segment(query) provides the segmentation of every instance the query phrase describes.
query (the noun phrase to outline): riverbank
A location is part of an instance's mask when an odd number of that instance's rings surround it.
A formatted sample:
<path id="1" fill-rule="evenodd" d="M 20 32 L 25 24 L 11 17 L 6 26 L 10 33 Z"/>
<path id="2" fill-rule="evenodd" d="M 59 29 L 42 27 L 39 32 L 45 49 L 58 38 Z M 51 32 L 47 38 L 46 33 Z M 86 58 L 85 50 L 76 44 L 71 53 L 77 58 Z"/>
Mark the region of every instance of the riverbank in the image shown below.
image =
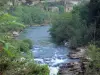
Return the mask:
<path id="1" fill-rule="evenodd" d="M 19 38 L 21 39 L 28 38 L 26 39 L 31 39 L 34 43 L 33 49 L 32 50 L 34 57 L 35 62 L 39 64 L 45 64 L 49 66 L 50 71 L 50 75 L 57 75 L 58 71 L 60 67 L 60 65 L 61 65 L 66 62 L 74 61 L 76 60 L 70 59 L 69 59 L 67 55 L 69 54 L 70 50 L 68 47 L 63 46 L 59 46 L 55 44 L 51 41 L 51 37 L 48 31 L 50 28 L 49 24 L 48 26 L 44 26 L 32 27 L 27 28 L 20 34 Z"/>
<path id="2" fill-rule="evenodd" d="M 87 48 L 85 47 L 82 47 L 78 48 L 76 50 L 72 50 L 68 55 L 69 58 L 72 59 L 79 59 L 79 61 L 72 62 L 66 63 L 61 66 L 60 67 L 58 74 L 59 75 L 76 75 L 81 74 L 85 71 L 83 71 L 88 61 L 85 56 L 85 55 Z M 84 62 L 80 60 L 83 59 L 84 59 Z"/>
<path id="3" fill-rule="evenodd" d="M 60 75 L 66 75 L 66 74 L 70 75 L 74 73 L 76 73 L 76 71 L 81 72 L 81 62 L 80 62 L 76 60 L 75 61 L 75 62 L 72 60 L 77 59 L 79 60 L 79 58 L 83 57 L 83 56 L 85 52 L 86 51 L 84 47 L 82 48 L 78 48 L 75 50 L 70 50 L 69 47 L 67 51 L 66 48 L 68 47 L 64 47 L 58 46 L 56 47 L 53 43 L 49 41 L 51 39 L 49 38 L 50 36 L 48 32 L 48 31 L 50 27 L 51 26 L 31 26 L 33 27 L 28 27 L 30 28 L 26 29 L 25 30 L 26 33 L 21 33 L 20 38 L 21 36 L 23 40 L 26 36 L 29 40 L 30 39 L 34 41 L 34 45 L 33 50 L 32 48 L 34 54 L 34 58 L 36 62 L 39 62 L 39 64 L 47 64 L 50 68 L 50 75 L 57 75 L 58 72 L 59 74 Z M 41 35 L 36 35 L 36 34 L 40 34 Z M 59 69 L 59 73 L 58 71 Z M 72 61 L 74 62 L 71 62 Z M 67 62 L 69 63 L 66 63 Z"/>

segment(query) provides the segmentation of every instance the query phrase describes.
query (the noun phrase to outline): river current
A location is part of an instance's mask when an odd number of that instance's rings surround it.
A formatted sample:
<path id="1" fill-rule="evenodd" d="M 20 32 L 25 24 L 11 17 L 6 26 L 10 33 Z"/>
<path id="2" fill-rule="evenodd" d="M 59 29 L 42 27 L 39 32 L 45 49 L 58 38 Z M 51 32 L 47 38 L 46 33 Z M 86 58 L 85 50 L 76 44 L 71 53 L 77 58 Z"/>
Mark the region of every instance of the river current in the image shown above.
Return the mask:
<path id="1" fill-rule="evenodd" d="M 19 38 L 22 39 L 31 39 L 33 43 L 33 46 L 32 51 L 34 55 L 34 59 L 36 63 L 41 64 L 47 64 L 49 67 L 50 71 L 50 75 L 57 75 L 59 68 L 62 64 L 67 62 L 74 61 L 70 59 L 67 57 L 67 56 L 70 51 L 71 50 L 66 47 L 62 46 L 58 46 L 51 42 L 51 37 L 48 31 L 50 28 L 50 26 L 48 25 L 46 26 L 40 26 L 30 27 L 26 28 L 22 33 L 21 31 Z"/>

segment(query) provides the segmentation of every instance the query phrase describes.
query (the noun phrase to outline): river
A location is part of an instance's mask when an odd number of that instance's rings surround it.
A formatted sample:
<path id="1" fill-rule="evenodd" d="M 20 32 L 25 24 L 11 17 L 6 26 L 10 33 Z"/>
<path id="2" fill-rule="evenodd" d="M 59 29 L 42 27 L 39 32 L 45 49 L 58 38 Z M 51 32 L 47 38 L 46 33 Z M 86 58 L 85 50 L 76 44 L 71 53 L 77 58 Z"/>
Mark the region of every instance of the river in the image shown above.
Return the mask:
<path id="1" fill-rule="evenodd" d="M 64 63 L 74 61 L 70 59 L 67 57 L 67 55 L 70 51 L 71 50 L 63 46 L 58 46 L 51 42 L 51 37 L 48 31 L 50 27 L 49 25 L 45 26 L 38 26 L 26 28 L 22 33 L 21 31 L 19 38 L 22 39 L 31 39 L 34 44 L 32 50 L 32 51 L 34 55 L 34 59 L 36 63 L 41 64 L 47 64 L 49 66 L 50 70 L 50 75 L 57 75 L 58 70 L 60 65 Z"/>

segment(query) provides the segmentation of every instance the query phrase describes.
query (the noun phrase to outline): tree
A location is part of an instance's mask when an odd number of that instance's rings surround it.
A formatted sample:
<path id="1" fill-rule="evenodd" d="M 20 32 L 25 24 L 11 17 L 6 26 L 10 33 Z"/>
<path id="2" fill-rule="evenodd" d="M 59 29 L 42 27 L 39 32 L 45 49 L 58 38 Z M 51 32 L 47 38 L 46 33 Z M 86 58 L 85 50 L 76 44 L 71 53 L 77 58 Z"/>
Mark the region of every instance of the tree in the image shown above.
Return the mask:
<path id="1" fill-rule="evenodd" d="M 53 41 L 54 39 L 57 43 L 61 43 L 65 41 L 68 42 L 69 42 L 71 47 L 76 47 L 80 46 L 85 45 L 92 40 L 89 38 L 89 34 L 90 34 L 88 30 L 87 23 L 87 17 L 88 19 L 87 15 L 88 13 L 87 4 L 81 4 L 79 5 L 74 7 L 72 11 L 68 13 L 61 14 L 55 18 L 53 19 L 52 24 L 52 28 L 50 30 L 52 38 L 53 36 Z"/>
<path id="2" fill-rule="evenodd" d="M 50 28 L 50 33 L 55 42 L 59 44 L 59 43 L 63 43 L 64 41 L 68 41 L 68 39 L 70 36 L 69 37 L 69 32 L 67 32 L 68 29 L 71 33 L 70 27 L 69 27 L 72 16 L 70 13 L 65 13 L 63 14 L 62 14 L 56 17 L 52 20 L 52 25 L 53 23 L 51 30 Z"/>
<path id="3" fill-rule="evenodd" d="M 94 37 L 92 38 L 96 39 L 93 41 L 99 41 L 100 39 L 100 24 L 99 26 L 100 22 L 100 7 L 99 9 L 100 5 L 100 0 L 90 0 L 89 7 L 89 17 L 88 26 L 89 26 L 93 25 L 95 30 L 94 31 L 93 35 Z"/>
<path id="4" fill-rule="evenodd" d="M 17 17 L 19 18 L 19 22 L 21 22 L 27 25 L 40 24 L 44 23 L 44 21 L 47 17 L 46 12 L 39 7 L 31 6 L 20 6 L 16 7 L 16 8 L 13 14 Z M 30 12 L 29 13 L 29 11 L 30 11 Z"/>

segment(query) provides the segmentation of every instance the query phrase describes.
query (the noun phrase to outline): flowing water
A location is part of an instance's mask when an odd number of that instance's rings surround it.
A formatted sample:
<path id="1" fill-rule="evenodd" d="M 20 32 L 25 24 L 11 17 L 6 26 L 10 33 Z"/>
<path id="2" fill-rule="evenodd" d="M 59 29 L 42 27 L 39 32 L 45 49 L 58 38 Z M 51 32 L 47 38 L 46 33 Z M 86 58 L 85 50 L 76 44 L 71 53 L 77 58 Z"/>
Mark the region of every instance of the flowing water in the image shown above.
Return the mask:
<path id="1" fill-rule="evenodd" d="M 21 39 L 27 39 L 25 38 L 31 39 L 34 44 L 33 47 L 32 51 L 34 55 L 34 59 L 36 63 L 41 64 L 47 64 L 49 66 L 50 70 L 50 75 L 57 75 L 58 70 L 60 65 L 66 62 L 68 62 L 73 61 L 67 57 L 67 53 L 68 54 L 70 50 L 67 48 L 63 46 L 58 46 L 51 42 L 51 38 L 48 31 L 50 27 L 51 26 L 37 26 L 39 27 L 35 26 L 37 27 L 31 27 L 27 28 L 22 32 L 21 33 L 19 37 Z"/>

